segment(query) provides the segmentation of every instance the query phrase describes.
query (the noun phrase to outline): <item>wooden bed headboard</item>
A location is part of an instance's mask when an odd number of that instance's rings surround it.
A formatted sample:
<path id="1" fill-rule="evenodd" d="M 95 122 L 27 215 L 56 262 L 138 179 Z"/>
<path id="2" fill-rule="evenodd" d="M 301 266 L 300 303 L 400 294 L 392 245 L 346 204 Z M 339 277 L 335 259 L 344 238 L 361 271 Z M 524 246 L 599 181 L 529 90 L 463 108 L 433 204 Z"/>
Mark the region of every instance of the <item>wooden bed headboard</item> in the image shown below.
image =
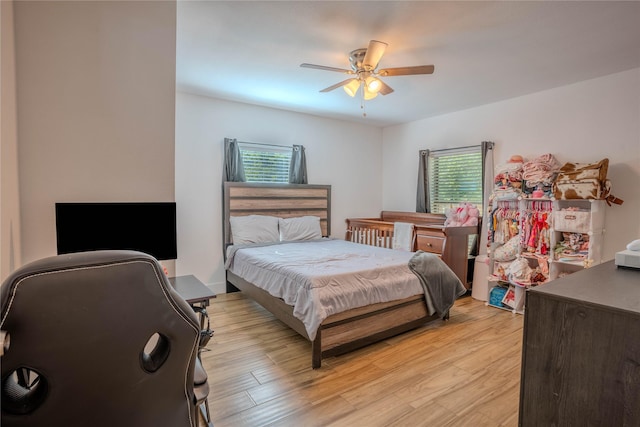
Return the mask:
<path id="1" fill-rule="evenodd" d="M 331 231 L 331 185 L 290 184 L 279 184 L 224 182 L 223 206 L 224 210 L 223 217 L 224 250 L 231 242 L 231 229 L 229 220 L 231 216 L 260 215 L 266 215 L 286 218 L 310 215 L 319 217 L 323 236 L 329 236 Z"/>

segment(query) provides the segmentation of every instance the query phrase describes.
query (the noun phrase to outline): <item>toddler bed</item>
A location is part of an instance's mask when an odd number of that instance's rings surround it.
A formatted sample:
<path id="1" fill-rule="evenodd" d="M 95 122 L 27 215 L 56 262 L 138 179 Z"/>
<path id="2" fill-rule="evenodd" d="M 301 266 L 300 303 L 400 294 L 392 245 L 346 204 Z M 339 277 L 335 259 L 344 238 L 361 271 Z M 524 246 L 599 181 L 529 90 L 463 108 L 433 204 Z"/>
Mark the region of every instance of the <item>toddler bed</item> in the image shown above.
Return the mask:
<path id="1" fill-rule="evenodd" d="M 224 230 L 228 291 L 238 289 L 262 305 L 279 319 L 312 343 L 312 368 L 319 368 L 323 358 L 341 354 L 414 328 L 432 320 L 448 317 L 448 309 L 456 297 L 465 291 L 459 280 L 443 262 L 432 254 L 416 254 L 326 238 L 330 233 L 330 186 L 233 183 L 227 181 L 224 186 Z M 435 281 L 447 301 L 443 304 L 440 292 L 425 292 L 425 282 Z M 426 272 L 418 269 L 428 265 Z M 431 255 L 435 260 L 424 258 Z"/>

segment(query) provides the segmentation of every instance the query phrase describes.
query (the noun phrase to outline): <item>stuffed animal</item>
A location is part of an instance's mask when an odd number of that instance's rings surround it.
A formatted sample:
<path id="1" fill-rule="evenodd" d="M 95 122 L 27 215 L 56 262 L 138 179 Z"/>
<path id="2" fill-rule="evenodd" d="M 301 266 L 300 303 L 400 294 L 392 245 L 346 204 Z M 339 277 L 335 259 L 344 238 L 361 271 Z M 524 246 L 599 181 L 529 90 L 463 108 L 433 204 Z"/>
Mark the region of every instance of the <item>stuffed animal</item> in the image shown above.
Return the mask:
<path id="1" fill-rule="evenodd" d="M 445 214 L 447 218 L 444 225 L 447 226 L 474 226 L 478 225 L 479 217 L 479 209 L 474 205 L 467 202 L 463 202 L 456 208 L 446 209 Z"/>

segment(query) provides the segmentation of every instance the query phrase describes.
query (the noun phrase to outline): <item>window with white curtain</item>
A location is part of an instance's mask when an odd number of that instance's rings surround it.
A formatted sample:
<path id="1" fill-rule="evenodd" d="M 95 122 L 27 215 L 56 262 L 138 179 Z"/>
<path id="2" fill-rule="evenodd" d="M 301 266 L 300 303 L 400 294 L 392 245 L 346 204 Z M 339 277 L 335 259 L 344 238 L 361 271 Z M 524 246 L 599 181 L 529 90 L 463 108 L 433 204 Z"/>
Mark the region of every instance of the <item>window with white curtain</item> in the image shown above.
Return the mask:
<path id="1" fill-rule="evenodd" d="M 435 213 L 444 213 L 447 208 L 456 207 L 461 202 L 469 202 L 482 209 L 483 197 L 482 166 L 482 159 L 481 146 L 474 146 L 462 148 L 431 151 L 428 157 L 430 212 Z"/>
<path id="2" fill-rule="evenodd" d="M 291 159 L 291 147 L 284 146 L 280 149 L 277 145 L 265 145 L 238 143 L 243 161 L 246 182 L 265 183 L 289 183 L 289 170 Z"/>

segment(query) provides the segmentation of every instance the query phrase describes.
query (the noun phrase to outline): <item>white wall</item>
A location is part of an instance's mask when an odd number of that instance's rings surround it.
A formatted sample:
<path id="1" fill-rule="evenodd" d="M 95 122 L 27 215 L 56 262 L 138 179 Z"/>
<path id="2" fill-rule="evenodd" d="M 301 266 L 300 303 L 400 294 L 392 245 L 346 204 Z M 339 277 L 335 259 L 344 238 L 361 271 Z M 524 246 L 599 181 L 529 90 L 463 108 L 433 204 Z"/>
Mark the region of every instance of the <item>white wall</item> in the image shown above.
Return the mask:
<path id="1" fill-rule="evenodd" d="M 15 13 L 20 202 L 21 206 L 23 262 L 56 254 L 54 204 L 61 201 L 174 201 L 175 76 L 176 2 L 31 2 L 21 1 L 14 4 Z"/>
<path id="2" fill-rule="evenodd" d="M 0 195 L 0 282 L 21 263 L 20 211 L 19 207 L 17 125 L 16 108 L 16 86 L 13 12 L 13 1 L 1 1 L 0 5 L 1 45 L 0 73 L 1 81 L 0 132 L 0 174 L 1 178 Z"/>
<path id="3" fill-rule="evenodd" d="M 484 140 L 496 141 L 495 164 L 506 161 L 512 154 L 520 154 L 529 159 L 550 152 L 560 161 L 591 162 L 606 157 L 610 159 L 609 177 L 612 181 L 615 195 L 625 200 L 624 205 L 608 207 L 604 255 L 608 260 L 632 238 L 640 238 L 640 113 L 640 68 L 630 71 L 459 112 L 382 129 L 295 113 L 208 98 L 184 93 L 177 93 L 176 112 L 176 200 L 178 204 L 178 249 L 177 274 L 194 274 L 218 292 L 224 292 L 224 274 L 222 248 L 222 141 L 226 136 L 245 141 L 284 144 L 302 143 L 306 148 L 310 183 L 333 185 L 332 236 L 344 237 L 345 218 L 376 215 L 381 210 L 414 210 L 419 149 L 435 149 L 477 144 Z"/>
<path id="4" fill-rule="evenodd" d="M 594 162 L 606 157 L 610 159 L 609 176 L 613 184 L 613 194 L 624 200 L 624 205 L 611 207 L 606 210 L 605 258 L 610 259 L 631 240 L 640 237 L 640 68 L 629 71 L 459 112 L 387 128 L 383 132 L 383 205 L 385 210 L 414 210 L 419 149 L 436 149 L 479 144 L 482 140 L 495 141 L 495 164 L 504 163 L 512 154 L 521 154 L 527 159 L 532 159 L 542 154 L 551 153 L 561 162 Z"/>
<path id="5" fill-rule="evenodd" d="M 176 274 L 193 274 L 219 292 L 224 292 L 225 279 L 222 249 L 222 173 L 223 139 L 229 137 L 244 141 L 286 145 L 300 144 L 305 145 L 309 184 L 332 184 L 332 235 L 343 239 L 346 229 L 345 218 L 351 217 L 377 215 L 381 209 L 382 163 L 381 155 L 382 137 L 381 129 L 343 121 L 320 118 L 314 116 L 226 101 L 178 92 L 176 100 L 176 200 L 178 208 L 178 258 L 176 265 Z"/>

